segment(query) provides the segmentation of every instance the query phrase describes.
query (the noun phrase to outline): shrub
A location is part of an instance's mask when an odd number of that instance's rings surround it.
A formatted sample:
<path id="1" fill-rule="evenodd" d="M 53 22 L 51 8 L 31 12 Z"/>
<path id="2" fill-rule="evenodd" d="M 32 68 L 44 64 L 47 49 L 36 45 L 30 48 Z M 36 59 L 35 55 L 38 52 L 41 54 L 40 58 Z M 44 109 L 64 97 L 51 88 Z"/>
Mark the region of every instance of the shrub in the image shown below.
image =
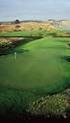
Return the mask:
<path id="1" fill-rule="evenodd" d="M 30 110 L 31 114 L 35 115 L 39 115 L 52 116 L 61 116 L 65 117 L 66 115 L 66 110 L 69 106 L 69 104 L 67 100 L 64 95 L 56 94 L 58 95 L 49 96 L 40 98 L 40 99 L 32 103 L 32 107 L 31 105 Z"/>

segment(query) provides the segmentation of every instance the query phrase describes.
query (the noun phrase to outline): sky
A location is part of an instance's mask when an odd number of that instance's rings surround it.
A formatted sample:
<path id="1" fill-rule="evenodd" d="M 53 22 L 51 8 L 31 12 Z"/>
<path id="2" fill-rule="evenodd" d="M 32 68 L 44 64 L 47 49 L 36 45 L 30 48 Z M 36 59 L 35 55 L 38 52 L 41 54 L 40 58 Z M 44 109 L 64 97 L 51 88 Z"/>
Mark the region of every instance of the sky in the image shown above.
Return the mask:
<path id="1" fill-rule="evenodd" d="M 0 21 L 10 21 L 18 19 L 21 20 L 40 20 L 55 19 L 68 19 L 69 21 L 70 17 L 70 0 L 0 0 Z"/>

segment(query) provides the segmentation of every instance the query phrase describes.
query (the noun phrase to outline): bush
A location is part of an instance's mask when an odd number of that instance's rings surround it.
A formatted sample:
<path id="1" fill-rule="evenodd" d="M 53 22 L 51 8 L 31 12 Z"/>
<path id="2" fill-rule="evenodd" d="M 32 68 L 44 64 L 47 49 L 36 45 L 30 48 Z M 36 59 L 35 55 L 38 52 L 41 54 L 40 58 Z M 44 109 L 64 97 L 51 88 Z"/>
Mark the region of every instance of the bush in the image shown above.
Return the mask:
<path id="1" fill-rule="evenodd" d="M 13 43 L 4 39 L 1 41 L 0 42 L 0 47 L 4 47 L 8 46 L 12 44 Z"/>
<path id="2" fill-rule="evenodd" d="M 39 115 L 52 116 L 61 116 L 65 117 L 66 115 L 66 110 L 69 106 L 69 104 L 67 100 L 64 95 L 56 94 L 58 95 L 49 96 L 40 98 L 40 99 L 32 103 L 32 106 L 30 106 L 30 110 L 31 114 L 35 115 Z"/>

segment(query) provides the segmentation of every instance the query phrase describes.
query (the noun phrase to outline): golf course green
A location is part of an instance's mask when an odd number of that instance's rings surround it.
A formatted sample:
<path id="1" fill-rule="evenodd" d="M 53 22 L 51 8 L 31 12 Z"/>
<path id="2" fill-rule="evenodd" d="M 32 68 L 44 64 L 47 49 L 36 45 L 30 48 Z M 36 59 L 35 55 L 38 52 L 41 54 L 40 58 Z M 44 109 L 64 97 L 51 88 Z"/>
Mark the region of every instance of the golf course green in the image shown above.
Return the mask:
<path id="1" fill-rule="evenodd" d="M 70 53 L 70 49 L 68 45 L 66 44 L 70 41 L 69 38 L 54 38 L 48 37 L 50 38 L 44 38 L 36 40 L 32 42 L 30 42 L 24 45 L 20 46 L 15 49 L 14 53 L 7 55 L 0 56 L 0 86 L 9 88 L 13 88 L 25 90 L 33 90 L 33 91 L 37 90 L 36 92 L 37 94 L 41 92 L 43 94 L 58 92 L 63 90 L 68 87 L 69 87 L 70 83 L 70 64 L 67 60 L 66 58 L 68 57 Z"/>
<path id="2" fill-rule="evenodd" d="M 23 43 L 23 44 L 14 48 L 14 50 L 10 53 L 5 55 L 1 55 L 0 58 L 0 112 L 0 117 L 23 117 L 23 115 L 26 116 L 31 114 L 36 115 L 37 114 L 48 115 L 50 112 L 50 116 L 55 114 L 59 116 L 62 115 L 64 118 L 66 111 L 70 110 L 69 106 L 70 106 L 68 101 L 69 99 L 69 90 L 65 91 L 66 95 L 61 93 L 66 89 L 70 87 L 70 48 L 68 44 L 70 41 L 70 39 L 68 38 L 57 38 L 49 37 L 45 37 L 43 38 L 34 40 L 27 43 L 24 43 L 24 40 Z M 53 95 L 53 96 L 49 96 L 51 95 Z M 52 98 L 52 103 L 51 101 Z M 51 107 L 52 105 L 52 109 Z"/>

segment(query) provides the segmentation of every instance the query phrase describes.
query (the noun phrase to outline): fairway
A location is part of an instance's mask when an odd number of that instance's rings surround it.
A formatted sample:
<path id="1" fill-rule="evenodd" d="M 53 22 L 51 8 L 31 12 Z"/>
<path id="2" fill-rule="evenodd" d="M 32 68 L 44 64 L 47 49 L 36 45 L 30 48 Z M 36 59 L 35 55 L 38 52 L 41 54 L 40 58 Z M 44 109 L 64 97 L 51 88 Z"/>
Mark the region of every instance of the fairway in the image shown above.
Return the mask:
<path id="1" fill-rule="evenodd" d="M 28 90 L 36 92 L 36 94 L 39 94 L 40 92 L 44 95 L 45 94 L 57 92 L 61 91 L 70 86 L 70 63 L 65 59 L 69 56 L 70 52 L 70 49 L 66 42 L 68 42 L 70 41 L 69 38 L 53 38 L 49 37 L 51 38 L 45 38 L 39 39 L 21 46 L 17 47 L 14 52 L 14 53 L 8 55 L 0 56 L 0 86 L 9 88 L 22 89 L 23 91 L 26 90 L 26 91 Z"/>

